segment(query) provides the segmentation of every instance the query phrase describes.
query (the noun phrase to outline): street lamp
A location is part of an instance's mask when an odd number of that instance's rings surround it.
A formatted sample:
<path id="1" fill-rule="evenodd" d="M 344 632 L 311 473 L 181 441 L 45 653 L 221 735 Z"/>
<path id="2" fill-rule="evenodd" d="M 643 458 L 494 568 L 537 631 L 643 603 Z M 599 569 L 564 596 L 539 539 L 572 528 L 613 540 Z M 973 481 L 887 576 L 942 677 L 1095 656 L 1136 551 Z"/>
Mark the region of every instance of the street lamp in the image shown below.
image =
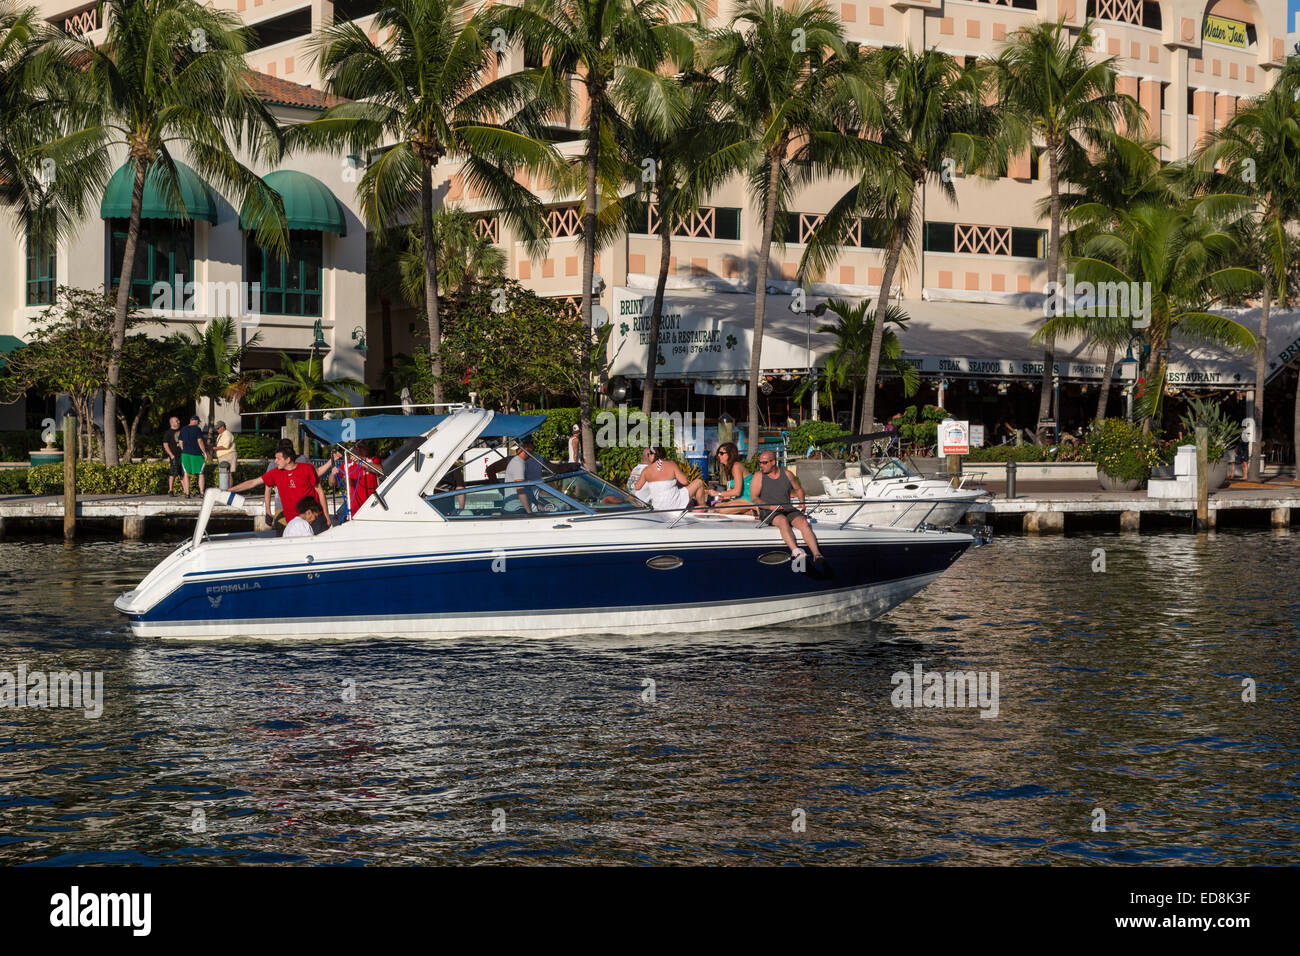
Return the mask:
<path id="1" fill-rule="evenodd" d="M 365 329 L 361 326 L 357 326 L 351 333 L 352 340 L 356 342 L 355 349 L 364 356 L 368 352 Z"/>
<path id="2" fill-rule="evenodd" d="M 1127 379 L 1130 366 L 1133 372 L 1132 380 L 1126 387 L 1126 417 L 1131 421 L 1133 417 L 1132 404 L 1135 389 L 1140 370 L 1140 361 L 1134 354 L 1134 347 L 1136 342 L 1141 357 L 1145 358 L 1149 353 L 1149 347 L 1140 334 L 1133 334 L 1128 341 L 1125 357 L 1117 363 L 1121 379 Z"/>

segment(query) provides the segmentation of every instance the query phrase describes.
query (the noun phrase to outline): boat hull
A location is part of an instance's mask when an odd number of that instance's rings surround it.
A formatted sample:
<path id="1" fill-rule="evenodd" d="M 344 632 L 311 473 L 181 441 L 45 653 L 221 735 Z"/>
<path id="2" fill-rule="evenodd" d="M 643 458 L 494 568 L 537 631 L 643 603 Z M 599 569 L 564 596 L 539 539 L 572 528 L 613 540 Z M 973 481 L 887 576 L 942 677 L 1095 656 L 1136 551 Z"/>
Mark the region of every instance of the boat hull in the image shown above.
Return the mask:
<path id="1" fill-rule="evenodd" d="M 979 498 L 978 494 L 947 499 L 864 499 L 860 502 L 824 504 L 814 497 L 807 500 L 808 511 L 816 523 L 830 525 L 850 521 L 855 525 L 891 528 L 901 530 L 913 530 L 924 524 L 928 527 L 946 529 L 960 521 Z"/>
<path id="2" fill-rule="evenodd" d="M 310 565 L 199 573 L 177 571 L 178 586 L 148 607 L 131 591 L 116 603 L 137 635 L 162 638 L 209 639 L 437 638 L 473 636 L 540 637 L 653 630 L 690 632 L 736 630 L 765 626 L 865 621 L 879 616 L 925 587 L 963 553 L 974 540 L 959 534 L 916 534 L 881 542 L 862 535 L 822 542 L 832 565 L 824 574 L 809 563 L 806 570 L 795 569 L 768 528 L 767 540 L 745 546 L 690 542 L 601 548 L 496 548 L 478 553 L 412 554 L 373 560 L 314 558 Z M 676 567 L 656 568 L 647 562 L 668 557 L 681 559 Z"/>

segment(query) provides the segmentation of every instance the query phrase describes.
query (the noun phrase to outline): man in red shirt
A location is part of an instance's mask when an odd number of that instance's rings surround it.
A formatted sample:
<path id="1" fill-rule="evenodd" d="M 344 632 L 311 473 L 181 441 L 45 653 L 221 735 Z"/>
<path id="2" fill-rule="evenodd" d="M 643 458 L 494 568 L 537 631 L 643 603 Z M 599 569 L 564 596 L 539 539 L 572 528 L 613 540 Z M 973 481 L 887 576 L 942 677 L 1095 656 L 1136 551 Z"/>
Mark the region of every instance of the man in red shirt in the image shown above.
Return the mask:
<path id="1" fill-rule="evenodd" d="M 260 483 L 264 485 L 264 510 L 268 525 L 276 526 L 272 508 L 272 491 L 278 491 L 282 513 L 287 516 L 296 515 L 299 500 L 309 495 L 316 497 L 321 505 L 325 528 L 330 524 L 327 502 L 318 481 L 316 469 L 309 462 L 298 462 L 291 446 L 282 446 L 275 451 L 273 466 L 262 476 L 243 482 L 231 489 L 234 494 L 250 489 Z"/>

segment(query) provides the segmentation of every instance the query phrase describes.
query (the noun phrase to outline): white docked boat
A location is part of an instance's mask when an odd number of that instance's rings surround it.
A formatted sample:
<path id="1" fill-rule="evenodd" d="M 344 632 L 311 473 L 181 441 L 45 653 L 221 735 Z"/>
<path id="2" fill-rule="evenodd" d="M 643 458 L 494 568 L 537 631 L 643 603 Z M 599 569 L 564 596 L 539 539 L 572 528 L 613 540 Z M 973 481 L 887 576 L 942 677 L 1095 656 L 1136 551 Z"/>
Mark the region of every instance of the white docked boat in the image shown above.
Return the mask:
<path id="1" fill-rule="evenodd" d="M 422 438 L 399 460 L 386 463 L 387 476 L 352 519 L 308 538 L 276 538 L 272 532 L 207 535 L 208 514 L 231 495 L 211 490 L 193 536 L 115 603 L 137 635 L 184 639 L 503 636 L 542 636 L 653 631 L 711 631 L 799 623 L 862 621 L 881 615 L 929 584 L 976 541 L 963 533 L 868 528 L 818 521 L 817 532 L 827 563 L 793 562 L 776 529 L 750 516 L 651 510 L 626 492 L 584 471 L 513 483 L 473 483 L 453 479 L 463 455 L 486 437 L 517 438 L 538 427 L 543 419 L 467 409 L 445 416 L 389 416 L 303 423 L 324 441 L 400 436 L 419 426 Z"/>
<path id="2" fill-rule="evenodd" d="M 964 474 L 955 487 L 946 477 L 924 477 L 911 465 L 896 457 L 882 457 L 862 463 L 862 476 L 837 479 L 821 478 L 825 495 L 807 498 L 807 513 L 819 524 L 840 522 L 910 530 L 922 527 L 949 529 L 962 518 L 974 503 L 988 492 L 966 486 L 972 475 Z"/>

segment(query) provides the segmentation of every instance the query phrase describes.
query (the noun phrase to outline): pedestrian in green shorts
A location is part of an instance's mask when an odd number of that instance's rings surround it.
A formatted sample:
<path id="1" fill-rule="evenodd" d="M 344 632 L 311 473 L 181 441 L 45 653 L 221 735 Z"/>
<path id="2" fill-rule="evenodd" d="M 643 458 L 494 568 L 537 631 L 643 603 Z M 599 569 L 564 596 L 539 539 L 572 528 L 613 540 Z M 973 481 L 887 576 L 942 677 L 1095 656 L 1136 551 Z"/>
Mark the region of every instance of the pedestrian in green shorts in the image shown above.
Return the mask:
<path id="1" fill-rule="evenodd" d="M 198 491 L 201 497 L 205 490 L 205 482 L 204 467 L 206 463 L 206 451 L 198 416 L 193 414 L 190 419 L 190 423 L 179 431 L 178 436 L 181 446 L 181 457 L 183 472 L 183 487 L 187 498 L 192 497 L 190 483 L 191 475 L 198 475 Z"/>

